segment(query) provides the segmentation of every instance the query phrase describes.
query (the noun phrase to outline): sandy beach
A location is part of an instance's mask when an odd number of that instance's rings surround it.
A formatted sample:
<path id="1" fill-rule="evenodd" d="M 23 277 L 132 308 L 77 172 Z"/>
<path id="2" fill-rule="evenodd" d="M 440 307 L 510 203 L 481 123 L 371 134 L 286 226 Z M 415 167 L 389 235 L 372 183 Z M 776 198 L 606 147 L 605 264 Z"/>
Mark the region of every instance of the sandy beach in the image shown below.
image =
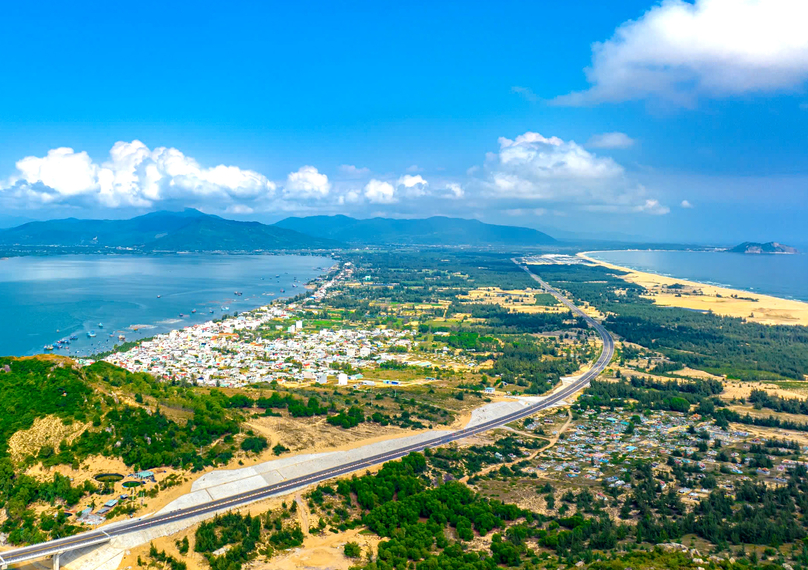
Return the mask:
<path id="1" fill-rule="evenodd" d="M 635 270 L 594 259 L 589 255 L 597 252 L 581 252 L 578 256 L 594 264 L 626 272 L 622 277 L 627 281 L 643 287 L 648 291 L 647 296 L 660 305 L 686 308 L 691 310 L 710 311 L 718 315 L 744 318 L 748 321 L 770 325 L 808 325 L 808 303 L 722 287 Z"/>

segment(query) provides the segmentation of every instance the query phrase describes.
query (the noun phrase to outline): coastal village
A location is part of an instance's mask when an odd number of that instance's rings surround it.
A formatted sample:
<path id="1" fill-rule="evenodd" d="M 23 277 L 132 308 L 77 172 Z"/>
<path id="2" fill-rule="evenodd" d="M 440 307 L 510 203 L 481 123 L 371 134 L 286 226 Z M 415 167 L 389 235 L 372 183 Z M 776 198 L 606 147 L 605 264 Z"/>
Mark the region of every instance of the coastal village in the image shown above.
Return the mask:
<path id="1" fill-rule="evenodd" d="M 414 344 L 413 331 L 382 328 L 366 329 L 328 329 L 304 328 L 304 322 L 299 316 L 304 310 L 302 303 L 281 301 L 219 321 L 210 321 L 160 335 L 140 343 L 130 350 L 109 355 L 103 360 L 133 372 L 147 372 L 158 378 L 189 382 L 199 386 L 236 388 L 261 382 L 294 383 L 325 383 L 373 385 L 374 380 L 365 380 L 360 372 L 348 374 L 341 370 L 358 370 L 402 357 L 393 354 L 397 347 L 408 349 Z M 353 268 L 349 262 L 341 271 L 318 286 L 306 301 L 309 310 L 326 297 L 335 284 L 352 276 Z M 412 365 L 431 366 L 431 361 L 407 362 Z"/>

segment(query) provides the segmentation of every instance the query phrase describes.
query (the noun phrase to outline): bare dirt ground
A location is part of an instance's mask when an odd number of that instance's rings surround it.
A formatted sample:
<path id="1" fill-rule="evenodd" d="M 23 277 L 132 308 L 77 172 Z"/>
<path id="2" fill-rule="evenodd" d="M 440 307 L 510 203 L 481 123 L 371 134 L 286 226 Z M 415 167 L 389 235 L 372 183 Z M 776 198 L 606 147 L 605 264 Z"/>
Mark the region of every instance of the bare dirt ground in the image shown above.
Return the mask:
<path id="1" fill-rule="evenodd" d="M 29 429 L 16 432 L 8 441 L 8 448 L 12 461 L 19 462 L 28 455 L 37 453 L 44 446 L 52 446 L 55 450 L 64 439 L 70 443 L 89 427 L 90 423 L 83 424 L 70 422 L 66 424 L 60 418 L 53 416 L 48 416 L 41 418 L 37 418 Z"/>
<path id="2" fill-rule="evenodd" d="M 724 380 L 724 390 L 721 397 L 726 400 L 739 399 L 745 399 L 749 397 L 752 390 L 763 390 L 771 394 L 786 398 L 794 398 L 805 399 L 808 388 L 808 382 L 804 388 L 793 386 L 798 382 L 791 382 L 787 384 L 788 387 L 767 382 L 745 381 L 730 381 Z"/>
<path id="3" fill-rule="evenodd" d="M 706 380 L 711 379 L 715 380 L 724 381 L 725 379 L 721 376 L 716 375 L 703 371 L 686 367 L 680 370 L 672 372 L 672 374 L 688 378 L 694 378 Z"/>
<path id="4" fill-rule="evenodd" d="M 343 551 L 344 545 L 348 542 L 356 542 L 362 550 L 364 557 L 369 550 L 376 552 L 380 540 L 376 535 L 362 534 L 361 529 L 354 529 L 336 534 L 328 533 L 307 536 L 302 546 L 281 555 L 274 557 L 268 562 L 256 564 L 253 568 L 257 570 L 297 570 L 301 569 L 312 570 L 347 570 L 358 563 L 358 560 L 346 558 Z"/>
<path id="5" fill-rule="evenodd" d="M 476 289 L 471 291 L 466 295 L 457 296 L 459 300 L 469 302 L 491 304 L 496 304 L 508 309 L 520 312 L 529 313 L 560 313 L 565 312 L 569 309 L 560 304 L 549 306 L 537 305 L 535 297 L 541 291 L 537 290 L 504 290 L 498 287 L 486 287 Z"/>
<path id="6" fill-rule="evenodd" d="M 347 430 L 328 424 L 324 417 L 308 418 L 278 418 L 266 416 L 248 419 L 244 426 L 269 439 L 270 447 L 280 443 L 293 453 L 305 450 L 308 454 L 327 451 L 353 444 L 365 443 L 370 439 L 379 440 L 379 438 L 398 437 L 412 434 L 412 430 L 406 430 L 393 426 L 382 427 L 377 424 L 363 423 L 351 430 Z M 242 459 L 245 465 L 262 462 L 275 457 L 269 450 L 255 459 Z"/>
<path id="7" fill-rule="evenodd" d="M 771 438 L 778 439 L 786 439 L 798 442 L 802 446 L 808 445 L 808 435 L 804 432 L 794 431 L 775 428 L 771 428 L 730 423 L 730 429 L 741 432 L 746 432 L 761 439 L 767 439 Z"/>
<path id="8" fill-rule="evenodd" d="M 705 311 L 711 311 L 719 315 L 737 317 L 763 324 L 781 324 L 808 325 L 808 303 L 752 293 L 745 291 L 715 286 L 638 271 L 599 261 L 581 253 L 577 255 L 597 265 L 628 272 L 622 278 L 647 289 L 649 298 L 653 299 L 656 304 Z M 677 289 L 670 289 L 671 285 L 682 286 Z"/>

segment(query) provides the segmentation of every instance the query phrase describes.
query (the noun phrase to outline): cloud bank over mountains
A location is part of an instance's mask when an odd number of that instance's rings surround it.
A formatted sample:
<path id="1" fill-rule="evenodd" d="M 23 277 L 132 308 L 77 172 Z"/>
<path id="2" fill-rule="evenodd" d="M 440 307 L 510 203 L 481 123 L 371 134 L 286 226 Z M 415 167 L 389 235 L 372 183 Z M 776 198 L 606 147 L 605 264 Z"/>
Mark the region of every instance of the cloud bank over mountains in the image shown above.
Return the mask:
<path id="1" fill-rule="evenodd" d="M 131 142 L 116 142 L 110 151 L 109 158 L 101 163 L 94 162 L 86 152 L 64 147 L 51 150 L 43 157 L 27 156 L 16 163 L 16 171 L 0 188 L 0 198 L 6 206 L 25 208 L 62 204 L 85 206 L 150 208 L 162 202 L 190 200 L 199 200 L 218 203 L 225 207 L 235 204 L 253 201 L 275 193 L 278 186 L 259 173 L 232 166 L 221 165 L 211 168 L 203 168 L 192 158 L 173 148 L 161 147 L 151 150 L 141 142 L 136 140 Z"/>
<path id="2" fill-rule="evenodd" d="M 177 205 L 199 207 L 214 211 L 245 215 L 260 212 L 360 212 L 365 209 L 389 208 L 389 216 L 403 210 L 439 213 L 445 210 L 457 213 L 467 206 L 470 210 L 573 209 L 608 212 L 663 214 L 669 210 L 626 173 L 625 169 L 611 158 L 598 156 L 574 142 L 529 131 L 512 139 L 500 137 L 498 152 L 488 153 L 482 166 L 473 166 L 465 176 L 456 178 L 407 173 L 397 175 L 374 173 L 368 168 L 345 164 L 337 169 L 333 179 L 313 165 L 305 165 L 276 181 L 258 172 L 227 165 L 205 167 L 176 148 L 162 147 L 151 149 L 139 141 L 114 143 L 107 159 L 98 163 L 85 152 L 63 147 L 50 150 L 43 157 L 30 156 L 17 160 L 15 173 L 0 182 L 0 206 L 15 210 L 44 208 L 151 209 Z M 626 135 L 609 133 L 606 146 L 624 146 Z"/>

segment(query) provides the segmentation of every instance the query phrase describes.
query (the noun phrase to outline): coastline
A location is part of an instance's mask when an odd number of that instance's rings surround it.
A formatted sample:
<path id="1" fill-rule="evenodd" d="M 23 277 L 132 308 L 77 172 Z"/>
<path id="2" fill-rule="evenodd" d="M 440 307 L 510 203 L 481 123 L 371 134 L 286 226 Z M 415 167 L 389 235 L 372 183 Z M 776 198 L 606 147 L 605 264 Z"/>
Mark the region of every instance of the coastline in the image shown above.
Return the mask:
<path id="1" fill-rule="evenodd" d="M 145 335 L 139 338 L 132 339 L 129 343 L 139 344 L 144 341 L 167 335 L 197 326 L 211 326 L 215 321 L 211 319 L 199 322 L 185 322 L 181 319 L 172 318 L 152 324 L 142 325 L 130 325 L 123 330 L 136 332 L 140 330 L 147 330 L 158 329 L 160 324 L 170 325 L 170 329 L 159 332 L 155 332 L 151 335 Z M 271 296 L 271 300 L 250 308 L 245 309 L 240 313 L 250 313 L 254 311 L 265 311 L 278 302 L 287 303 L 293 298 L 300 294 L 289 291 L 288 294 L 281 293 Z M 314 280 L 327 275 L 340 264 L 332 259 L 332 264 L 317 275 L 306 282 L 301 292 L 309 292 L 317 288 L 311 284 Z M 81 356 L 67 356 L 72 358 L 95 359 L 100 355 L 108 353 L 113 354 L 123 352 L 115 344 L 110 350 Z M 234 319 L 235 317 L 224 316 L 221 320 Z M 175 326 L 179 323 L 183 323 L 183 326 Z"/>
<path id="2" fill-rule="evenodd" d="M 7 329 L 0 334 L 0 354 L 19 356 L 49 353 L 76 358 L 87 358 L 113 350 L 116 345 L 141 341 L 157 334 L 165 334 L 237 312 L 251 311 L 267 305 L 278 299 L 290 299 L 307 290 L 305 284 L 328 274 L 336 263 L 333 257 L 284 255 L 265 256 L 195 256 L 195 260 L 187 257 L 142 256 L 129 258 L 108 256 L 64 256 L 57 259 L 29 258 L 11 258 L 9 270 L 0 281 L 0 288 L 12 305 Z M 119 284 L 124 282 L 136 292 L 131 296 L 122 294 Z M 57 276 L 53 280 L 42 279 L 42 265 Z M 57 340 L 76 336 L 69 344 L 58 345 Z M 52 352 L 42 347 L 53 346 Z"/>
<path id="3" fill-rule="evenodd" d="M 586 251 L 575 254 L 580 258 L 597 265 L 624 272 L 621 278 L 631 283 L 644 287 L 647 291 L 646 297 L 652 299 L 657 305 L 683 308 L 696 311 L 711 311 L 717 315 L 743 318 L 751 322 L 769 325 L 799 325 L 808 326 L 808 303 L 801 301 L 751 292 L 739 289 L 673 277 L 645 271 L 641 271 L 599 260 L 591 256 L 599 251 Z M 678 288 L 671 291 L 670 286 Z"/>

